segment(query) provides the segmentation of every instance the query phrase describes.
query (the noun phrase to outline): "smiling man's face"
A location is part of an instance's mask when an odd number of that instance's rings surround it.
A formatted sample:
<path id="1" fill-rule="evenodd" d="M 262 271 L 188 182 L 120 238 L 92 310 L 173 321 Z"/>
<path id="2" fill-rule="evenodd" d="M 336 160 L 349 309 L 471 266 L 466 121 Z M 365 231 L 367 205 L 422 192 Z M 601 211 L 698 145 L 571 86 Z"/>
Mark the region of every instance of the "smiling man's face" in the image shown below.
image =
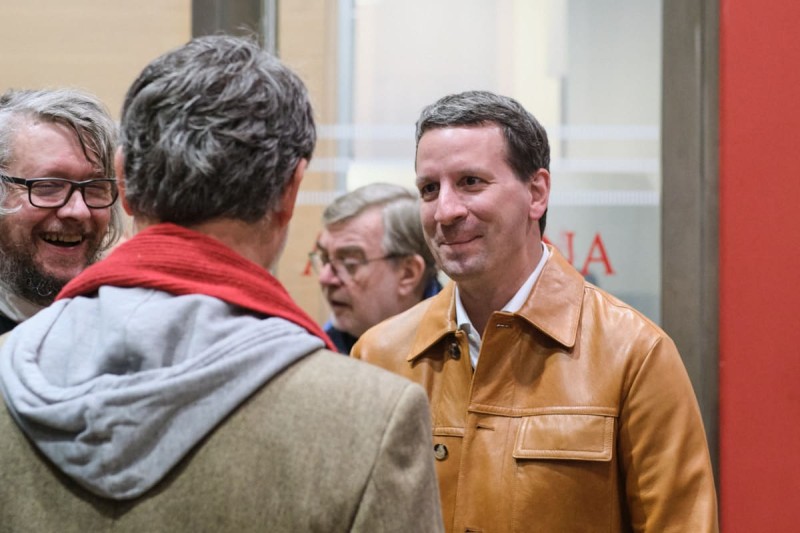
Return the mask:
<path id="1" fill-rule="evenodd" d="M 6 183 L 7 193 L 3 207 L 14 211 L 0 216 L 0 277 L 7 288 L 33 302 L 42 305 L 51 303 L 59 289 L 97 259 L 104 237 L 108 231 L 112 208 L 88 209 L 79 191 L 75 191 L 64 206 L 57 208 L 36 208 L 29 203 L 26 186 Z M 24 179 L 43 177 L 61 178 L 77 181 L 103 177 L 95 164 L 88 160 L 75 133 L 65 126 L 48 122 L 23 120 L 16 125 L 9 164 L 0 173 Z"/>

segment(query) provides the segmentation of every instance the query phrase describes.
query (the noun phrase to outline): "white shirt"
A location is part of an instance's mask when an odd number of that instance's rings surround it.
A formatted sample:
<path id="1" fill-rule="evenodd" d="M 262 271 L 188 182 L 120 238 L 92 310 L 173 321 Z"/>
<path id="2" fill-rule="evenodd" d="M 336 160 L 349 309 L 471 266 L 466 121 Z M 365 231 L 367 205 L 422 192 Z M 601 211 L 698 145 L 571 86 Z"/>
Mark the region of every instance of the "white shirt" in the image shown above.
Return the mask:
<path id="1" fill-rule="evenodd" d="M 480 332 L 473 326 L 461 300 L 457 283 L 455 290 L 456 318 L 459 329 L 463 330 L 467 335 L 469 344 L 470 358 L 473 368 L 476 368 L 482 343 Z M 518 311 L 524 304 L 528 298 L 533 287 L 550 255 L 546 246 L 542 242 L 543 253 L 535 269 L 510 300 L 500 310 L 512 313 Z"/>

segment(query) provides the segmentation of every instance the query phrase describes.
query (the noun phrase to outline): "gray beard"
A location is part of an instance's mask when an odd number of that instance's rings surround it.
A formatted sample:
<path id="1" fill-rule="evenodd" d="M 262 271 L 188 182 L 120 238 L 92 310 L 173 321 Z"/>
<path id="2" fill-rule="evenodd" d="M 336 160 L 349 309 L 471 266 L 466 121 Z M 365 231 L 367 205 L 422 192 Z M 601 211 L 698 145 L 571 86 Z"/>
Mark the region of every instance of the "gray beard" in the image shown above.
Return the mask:
<path id="1" fill-rule="evenodd" d="M 25 250 L 15 248 L 7 249 L 0 239 L 0 279 L 7 289 L 31 302 L 42 306 L 46 306 L 51 304 L 61 289 L 67 284 L 69 280 L 62 280 L 44 272 L 37 266 L 32 255 Z M 94 263 L 99 259 L 99 255 L 96 251 L 89 260 L 88 264 Z"/>

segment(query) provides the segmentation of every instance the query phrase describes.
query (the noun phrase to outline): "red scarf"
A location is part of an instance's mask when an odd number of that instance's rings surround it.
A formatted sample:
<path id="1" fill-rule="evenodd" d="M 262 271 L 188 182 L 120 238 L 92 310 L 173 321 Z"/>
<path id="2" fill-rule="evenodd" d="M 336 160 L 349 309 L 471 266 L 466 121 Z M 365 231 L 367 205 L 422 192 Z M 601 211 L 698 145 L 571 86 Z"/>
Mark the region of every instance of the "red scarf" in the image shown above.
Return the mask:
<path id="1" fill-rule="evenodd" d="M 234 252 L 220 242 L 205 235 L 168 222 L 151 226 L 120 245 L 105 259 L 87 268 L 63 288 L 56 299 L 94 294 L 101 286 L 138 287 L 160 290 L 175 295 L 200 294 L 215 297 L 229 303 L 269 316 L 281 317 L 303 327 L 310 333 L 324 340 L 329 349 L 336 351 L 335 346 L 319 326 L 291 298 L 283 286 L 269 272 Z"/>

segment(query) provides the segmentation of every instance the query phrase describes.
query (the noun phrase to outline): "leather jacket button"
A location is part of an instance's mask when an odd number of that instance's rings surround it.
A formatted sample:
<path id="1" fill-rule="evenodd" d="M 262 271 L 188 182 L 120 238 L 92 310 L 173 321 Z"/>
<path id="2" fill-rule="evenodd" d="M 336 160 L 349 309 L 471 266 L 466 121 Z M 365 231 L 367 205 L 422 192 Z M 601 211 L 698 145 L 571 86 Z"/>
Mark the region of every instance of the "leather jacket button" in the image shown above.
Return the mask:
<path id="1" fill-rule="evenodd" d="M 457 342 L 452 342 L 449 347 L 449 351 L 450 355 L 452 358 L 457 360 L 459 359 L 461 355 L 461 351 L 459 346 Z"/>
<path id="2" fill-rule="evenodd" d="M 447 447 L 443 444 L 434 444 L 434 455 L 435 459 L 441 461 L 446 459 L 448 455 Z"/>

